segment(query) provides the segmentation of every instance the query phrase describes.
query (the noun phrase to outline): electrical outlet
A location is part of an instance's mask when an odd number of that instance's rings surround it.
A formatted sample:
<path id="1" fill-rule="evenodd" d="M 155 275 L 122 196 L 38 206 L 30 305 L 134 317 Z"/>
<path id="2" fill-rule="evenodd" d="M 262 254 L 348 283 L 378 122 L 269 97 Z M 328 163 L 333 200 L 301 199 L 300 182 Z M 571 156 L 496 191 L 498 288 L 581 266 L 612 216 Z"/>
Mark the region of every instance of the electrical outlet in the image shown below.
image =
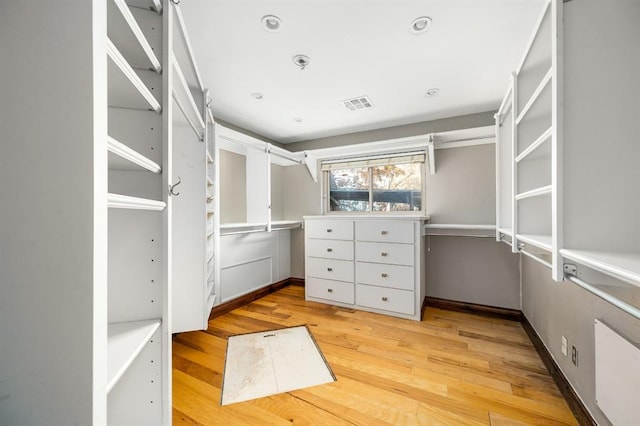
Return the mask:
<path id="1" fill-rule="evenodd" d="M 575 346 L 572 346 L 572 354 L 571 358 L 572 362 L 575 366 L 578 366 L 578 352 Z"/>
<path id="2" fill-rule="evenodd" d="M 561 349 L 563 356 L 567 357 L 568 353 L 568 345 L 567 338 L 564 336 L 562 336 Z"/>

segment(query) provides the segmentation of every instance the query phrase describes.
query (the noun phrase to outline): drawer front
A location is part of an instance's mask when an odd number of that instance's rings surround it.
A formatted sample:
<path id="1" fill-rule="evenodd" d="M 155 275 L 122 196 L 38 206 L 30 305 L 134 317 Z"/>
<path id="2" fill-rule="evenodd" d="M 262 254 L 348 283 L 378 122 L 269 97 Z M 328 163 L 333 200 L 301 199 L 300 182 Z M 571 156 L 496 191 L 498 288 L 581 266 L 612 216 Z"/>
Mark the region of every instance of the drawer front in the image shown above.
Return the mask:
<path id="1" fill-rule="evenodd" d="M 314 238 L 338 240 L 353 240 L 354 232 L 354 222 L 351 220 L 326 220 L 309 220 L 305 221 L 305 233 L 308 238 Z"/>
<path id="2" fill-rule="evenodd" d="M 305 291 L 308 296 L 327 300 L 350 304 L 354 304 L 354 284 L 350 283 L 316 278 L 308 278 L 305 283 Z"/>
<path id="3" fill-rule="evenodd" d="M 316 239 L 308 239 L 305 248 L 307 256 L 326 258 L 331 259 L 352 260 L 354 259 L 354 245 L 353 241 L 326 240 Z"/>
<path id="4" fill-rule="evenodd" d="M 410 315 L 414 315 L 415 311 L 414 306 L 414 292 L 410 291 L 365 285 L 363 284 L 356 284 L 356 301 L 357 305 Z"/>
<path id="5" fill-rule="evenodd" d="M 369 284 L 384 287 L 395 288 L 414 291 L 414 268 L 410 266 L 404 266 L 370 263 L 356 262 L 356 283 Z"/>
<path id="6" fill-rule="evenodd" d="M 378 243 L 366 242 L 356 242 L 356 261 L 412 266 L 414 265 L 414 246 L 409 244 Z"/>
<path id="7" fill-rule="evenodd" d="M 353 261 L 339 260 L 308 257 L 306 266 L 307 268 L 307 276 L 312 277 L 343 281 L 354 282 L 354 265 Z"/>
<path id="8" fill-rule="evenodd" d="M 401 220 L 363 220 L 356 222 L 356 241 L 384 242 L 401 243 L 414 244 L 414 222 Z"/>

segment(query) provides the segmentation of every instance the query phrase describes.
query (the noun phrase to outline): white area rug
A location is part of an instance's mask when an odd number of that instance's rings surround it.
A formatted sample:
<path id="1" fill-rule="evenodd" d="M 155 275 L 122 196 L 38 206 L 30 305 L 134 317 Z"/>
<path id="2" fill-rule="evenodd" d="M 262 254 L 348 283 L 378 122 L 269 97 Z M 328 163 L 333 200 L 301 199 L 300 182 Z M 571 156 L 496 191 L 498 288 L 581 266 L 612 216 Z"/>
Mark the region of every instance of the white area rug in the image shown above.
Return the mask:
<path id="1" fill-rule="evenodd" d="M 221 401 L 221 405 L 226 405 L 335 381 L 335 376 L 326 362 L 307 326 L 299 326 L 277 330 L 232 336 L 228 339 Z"/>

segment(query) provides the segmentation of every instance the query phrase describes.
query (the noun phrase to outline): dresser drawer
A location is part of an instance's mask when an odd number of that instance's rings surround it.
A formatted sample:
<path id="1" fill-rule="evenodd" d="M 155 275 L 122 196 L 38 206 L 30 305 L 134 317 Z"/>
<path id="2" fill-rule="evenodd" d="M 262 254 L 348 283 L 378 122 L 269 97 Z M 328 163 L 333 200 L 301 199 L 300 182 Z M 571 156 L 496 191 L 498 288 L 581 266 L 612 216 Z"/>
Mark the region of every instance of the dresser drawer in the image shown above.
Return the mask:
<path id="1" fill-rule="evenodd" d="M 415 286 L 414 285 L 415 280 L 414 276 L 415 272 L 413 266 L 403 266 L 383 264 L 372 263 L 356 262 L 356 282 L 362 284 L 370 284 L 383 287 L 395 288 L 413 291 Z"/>
<path id="2" fill-rule="evenodd" d="M 356 284 L 356 301 L 357 305 L 410 315 L 414 315 L 415 311 L 414 306 L 415 300 L 413 291 L 386 288 L 361 284 Z"/>
<path id="3" fill-rule="evenodd" d="M 347 260 L 354 260 L 354 245 L 353 241 L 328 240 L 322 239 L 307 239 L 306 248 L 306 256 L 319 257 L 323 258 Z"/>
<path id="4" fill-rule="evenodd" d="M 356 222 L 356 241 L 382 242 L 403 243 L 414 244 L 414 222 L 410 221 L 390 220 L 364 220 Z"/>
<path id="5" fill-rule="evenodd" d="M 334 280 L 354 282 L 354 265 L 353 261 L 317 258 L 308 256 L 306 265 L 307 269 L 306 274 L 310 277 L 322 278 Z"/>
<path id="6" fill-rule="evenodd" d="M 359 261 L 401 265 L 414 266 L 414 245 L 406 244 L 384 243 L 362 242 L 356 242 L 356 260 Z"/>
<path id="7" fill-rule="evenodd" d="M 321 220 L 307 220 L 305 223 L 305 233 L 308 238 L 314 238 L 338 240 L 353 240 L 354 232 L 354 222 L 350 220 L 336 220 L 325 219 Z"/>
<path id="8" fill-rule="evenodd" d="M 350 304 L 354 304 L 354 284 L 345 282 L 328 280 L 317 278 L 308 278 L 305 283 L 305 291 L 307 296 L 338 302 Z"/>

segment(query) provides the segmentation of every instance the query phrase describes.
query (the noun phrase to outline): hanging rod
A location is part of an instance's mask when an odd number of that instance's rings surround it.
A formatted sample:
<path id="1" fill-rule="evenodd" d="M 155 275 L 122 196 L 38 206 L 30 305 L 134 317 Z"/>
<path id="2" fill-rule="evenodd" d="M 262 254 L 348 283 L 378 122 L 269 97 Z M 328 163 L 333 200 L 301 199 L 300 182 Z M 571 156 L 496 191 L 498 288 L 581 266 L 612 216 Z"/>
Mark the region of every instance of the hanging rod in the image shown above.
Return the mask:
<path id="1" fill-rule="evenodd" d="M 521 253 L 527 256 L 545 266 L 551 269 L 553 268 L 552 264 L 533 254 L 523 249 L 520 249 L 520 253 Z"/>
<path id="2" fill-rule="evenodd" d="M 204 141 L 204 137 L 202 133 L 201 134 L 198 128 L 188 115 L 179 98 L 175 90 L 172 91 L 172 92 L 174 100 L 183 114 L 183 115 L 194 132 L 198 138 L 200 142 Z"/>
<path id="3" fill-rule="evenodd" d="M 569 273 L 565 273 L 565 278 L 604 300 L 612 304 L 637 319 L 640 319 L 640 309 L 637 308 L 603 291 L 579 278 L 576 276 Z M 569 265 L 565 265 L 565 267 Z"/>
<path id="4" fill-rule="evenodd" d="M 273 146 L 272 145 L 269 151 L 269 154 L 274 155 L 287 160 L 298 163 L 299 164 L 304 164 L 304 160 L 302 159 L 296 159 L 284 153 L 282 153 L 276 150 L 273 150 Z"/>

